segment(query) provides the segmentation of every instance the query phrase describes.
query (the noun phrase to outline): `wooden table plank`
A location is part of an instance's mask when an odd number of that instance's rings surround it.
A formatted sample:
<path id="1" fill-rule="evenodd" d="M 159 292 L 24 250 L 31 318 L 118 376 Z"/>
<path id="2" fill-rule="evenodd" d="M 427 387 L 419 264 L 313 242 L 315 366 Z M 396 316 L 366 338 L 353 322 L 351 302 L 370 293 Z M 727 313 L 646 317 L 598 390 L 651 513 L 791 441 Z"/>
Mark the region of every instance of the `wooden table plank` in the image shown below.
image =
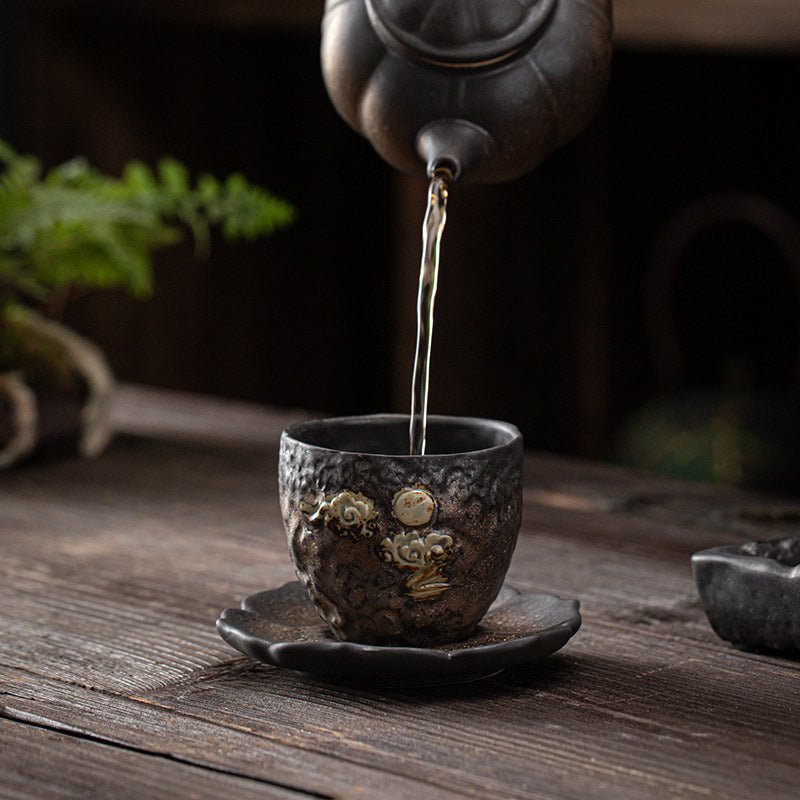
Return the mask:
<path id="1" fill-rule="evenodd" d="M 121 384 L 117 389 L 111 413 L 113 427 L 130 435 L 147 436 L 213 444 L 223 443 L 244 446 L 276 446 L 283 428 L 293 423 L 311 417 L 309 411 L 279 409 L 246 402 L 195 395 L 130 384 Z"/>
<path id="2" fill-rule="evenodd" d="M 230 659 L 232 650 L 217 637 L 213 624 L 221 608 L 262 587 L 268 574 L 287 579 L 293 576 L 281 530 L 276 526 L 275 453 L 225 451 L 176 443 L 143 442 L 121 439 L 96 462 L 69 461 L 10 474 L 0 490 L 0 528 L 4 557 L 0 563 L 0 624 L 9 635 L 0 639 L 0 660 L 8 666 L 37 669 L 44 675 L 125 693 L 161 685 Z M 272 548 L 268 548 L 266 529 L 271 526 Z"/>
<path id="3" fill-rule="evenodd" d="M 421 692 L 338 689 L 244 662 L 206 680 L 165 690 L 145 708 L 89 692 L 78 709 L 72 688 L 60 686 L 61 703 L 31 700 L 32 679 L 6 680 L 6 714 L 41 722 L 43 716 L 82 731 L 84 725 L 130 743 L 129 731 L 135 731 L 134 743 L 166 747 L 173 756 L 188 747 L 194 758 L 209 759 L 208 742 L 230 768 L 250 769 L 253 762 L 274 770 L 275 750 L 299 749 L 289 762 L 318 763 L 321 752 L 350 766 L 370 759 L 381 745 L 391 752 L 380 757 L 380 769 L 403 768 L 411 778 L 420 771 L 396 745 L 397 732 L 413 731 L 415 753 L 424 759 L 424 775 L 471 796 L 579 797 L 552 787 L 568 785 L 573 772 L 591 779 L 596 796 L 614 796 L 615 783 L 603 775 L 627 782 L 635 771 L 637 796 L 692 796 L 699 785 L 711 797 L 793 797 L 797 769 L 798 735 L 795 707 L 788 725 L 774 726 L 797 689 L 797 664 L 759 656 L 748 655 L 715 645 L 676 660 L 674 646 L 657 634 L 638 635 L 617 624 L 611 635 L 582 636 L 566 653 L 537 666 L 518 668 L 474 687 L 440 687 Z M 510 780 L 512 765 L 533 785 L 545 779 L 549 789 L 515 794 Z M 733 782 L 733 770 L 742 762 L 760 763 L 758 772 Z M 486 763 L 500 767 L 509 785 L 500 793 Z M 740 661 L 744 656 L 755 679 L 743 685 Z M 261 740 L 242 742 L 243 730 Z M 178 717 L 165 713 L 173 707 L 181 711 Z M 646 649 L 644 660 L 630 654 Z M 444 771 L 443 760 L 449 760 L 450 772 Z M 698 674 L 697 665 L 709 666 Z"/>
<path id="4" fill-rule="evenodd" d="M 179 797 L 190 797 L 197 800 L 218 800 L 223 797 L 235 797 L 242 800 L 300 800 L 318 796 L 264 782 L 246 779 L 207 769 L 198 768 L 146 756 L 139 752 L 106 745 L 31 725 L 20 725 L 0 718 L 0 786 L 5 800 L 48 800 L 52 798 L 114 798 L 128 795 L 131 785 L 136 787 L 136 797 L 140 800 L 174 800 Z"/>
<path id="5" fill-rule="evenodd" d="M 112 694 L 84 689 L 57 681 L 45 680 L 25 672 L 0 669 L 0 717 L 25 725 L 31 724 L 67 735 L 75 735 L 193 766 L 202 767 L 267 783 L 290 785 L 313 796 L 349 797 L 370 800 L 381 796 L 412 798 L 416 800 L 458 800 L 463 794 L 431 787 L 409 775 L 394 775 L 343 760 L 318 747 L 304 747 L 295 732 L 297 724 L 286 731 L 279 726 L 271 726 L 266 711 L 260 721 L 261 730 L 206 720 L 188 713 L 178 714 L 156 702 L 131 700 Z M 221 679 L 226 674 L 239 675 L 263 670 L 244 658 L 235 658 L 214 673 Z M 198 691 L 199 675 L 193 690 Z M 177 692 L 188 687 L 175 687 Z"/>
<path id="6" fill-rule="evenodd" d="M 276 451 L 121 438 L 99 461 L 70 461 L 10 474 L 1 494 L 0 519 L 5 557 L 0 564 L 0 622 L 11 635 L 0 640 L 0 658 L 10 667 L 27 668 L 32 663 L 47 676 L 121 692 L 141 692 L 191 675 L 228 659 L 231 653 L 212 628 L 218 612 L 250 593 L 293 579 L 275 498 Z M 625 510 L 630 497 L 643 496 L 634 484 L 616 500 L 601 486 L 571 479 L 558 484 L 551 469 L 545 501 L 531 491 L 525 503 L 525 526 L 509 577 L 521 587 L 579 597 L 587 608 L 655 610 L 656 615 L 674 613 L 675 604 L 696 602 L 687 562 L 698 534 L 688 527 L 649 518 L 637 500 L 635 514 Z M 546 503 L 550 496 L 584 498 L 590 492 L 606 511 L 574 511 Z M 727 528 L 723 535 L 704 530 L 707 545 L 731 537 Z"/>
<path id="7" fill-rule="evenodd" d="M 537 665 L 518 668 L 476 686 L 375 693 L 367 689 L 336 689 L 269 670 L 204 681 L 196 692 L 189 686 L 177 698 L 168 688 L 151 698 L 192 715 L 225 720 L 232 725 L 258 729 L 266 716 L 270 727 L 304 719 L 303 729 L 297 732 L 307 746 L 325 747 L 347 759 L 370 758 L 398 769 L 416 758 L 431 780 L 476 795 L 578 797 L 591 786 L 595 797 L 693 796 L 694 791 L 716 797 L 794 797 L 800 749 L 794 697 L 798 687 L 798 665 L 766 657 L 743 654 L 714 642 L 676 647 L 676 627 L 641 626 L 638 631 L 623 623 L 607 623 L 588 617 L 583 632 L 559 656 Z M 760 771 L 734 783 L 733 771 L 742 761 L 759 763 Z M 414 730 L 414 745 L 408 751 L 397 744 L 397 732 Z M 234 687 L 239 703 L 219 709 Z M 576 774 L 588 782 L 582 787 L 569 787 Z M 774 723 L 789 711 L 791 718 L 777 729 Z M 498 770 L 508 785 L 498 790 Z M 338 730 L 334 739 L 331 733 L 334 719 Z M 517 795 L 520 786 L 530 787 Z"/>
<path id="8" fill-rule="evenodd" d="M 558 655 L 471 685 L 408 690 L 332 685 L 262 666 L 241 657 L 217 637 L 212 621 L 223 606 L 236 604 L 244 595 L 293 578 L 275 498 L 275 440 L 245 441 L 234 430 L 210 443 L 203 435 L 191 442 L 191 426 L 177 424 L 178 435 L 159 435 L 159 425 L 170 429 L 170 413 L 136 436 L 122 435 L 99 460 L 53 461 L 6 473 L 0 482 L 0 706 L 5 731 L 19 731 L 21 745 L 0 753 L 0 789 L 54 794 L 79 789 L 90 773 L 105 776 L 110 752 L 125 753 L 121 798 L 155 791 L 148 769 L 165 774 L 163 786 L 207 772 L 213 781 L 243 781 L 243 794 L 291 787 L 305 796 L 372 798 L 793 798 L 800 782 L 800 662 L 736 650 L 714 636 L 696 599 L 688 558 L 695 549 L 723 542 L 798 532 L 797 504 L 695 485 L 682 485 L 597 465 L 531 454 L 527 462 L 523 530 L 508 579 L 520 587 L 580 598 L 585 625 Z M 20 790 L 19 753 L 32 753 L 40 738 L 54 735 L 56 760 L 72 775 L 82 746 L 88 750 L 85 769 L 60 782 L 59 775 Z M 202 403 L 174 413 L 188 419 L 203 417 Z"/>

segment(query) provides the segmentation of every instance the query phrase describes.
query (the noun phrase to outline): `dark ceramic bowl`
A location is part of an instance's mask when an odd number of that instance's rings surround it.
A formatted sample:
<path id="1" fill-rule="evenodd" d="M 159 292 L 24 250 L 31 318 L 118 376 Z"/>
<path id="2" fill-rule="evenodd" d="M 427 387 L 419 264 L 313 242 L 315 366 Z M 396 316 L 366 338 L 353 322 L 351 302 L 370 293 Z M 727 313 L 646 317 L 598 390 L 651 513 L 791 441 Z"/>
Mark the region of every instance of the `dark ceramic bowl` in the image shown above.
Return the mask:
<path id="1" fill-rule="evenodd" d="M 302 422 L 283 432 L 279 463 L 279 493 L 290 553 L 302 585 L 336 637 L 367 643 L 400 643 L 427 646 L 469 637 L 500 591 L 514 549 L 521 521 L 522 438 L 516 428 L 503 422 L 467 418 L 429 417 L 427 431 L 428 455 L 408 456 L 408 417 L 397 414 Z"/>
<path id="2" fill-rule="evenodd" d="M 692 555 L 692 565 L 698 590 L 711 626 L 720 637 L 738 645 L 787 653 L 800 653 L 800 537 L 787 538 L 713 548 Z"/>

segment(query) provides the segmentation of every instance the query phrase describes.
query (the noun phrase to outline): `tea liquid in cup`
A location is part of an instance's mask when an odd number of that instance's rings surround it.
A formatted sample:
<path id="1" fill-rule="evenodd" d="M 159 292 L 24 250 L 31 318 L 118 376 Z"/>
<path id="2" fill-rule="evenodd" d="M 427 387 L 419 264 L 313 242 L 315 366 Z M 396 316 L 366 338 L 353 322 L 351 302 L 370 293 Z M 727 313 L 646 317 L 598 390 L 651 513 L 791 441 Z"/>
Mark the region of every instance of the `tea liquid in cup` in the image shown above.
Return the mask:
<path id="1" fill-rule="evenodd" d="M 523 437 L 511 424 L 483 419 L 430 416 L 427 423 L 427 454 L 409 455 L 409 417 L 402 415 L 376 415 L 301 422 L 282 433 L 279 463 L 279 495 L 291 558 L 308 595 L 338 639 L 370 643 L 401 643 L 425 646 L 464 639 L 471 635 L 500 590 L 515 547 L 521 521 Z"/>

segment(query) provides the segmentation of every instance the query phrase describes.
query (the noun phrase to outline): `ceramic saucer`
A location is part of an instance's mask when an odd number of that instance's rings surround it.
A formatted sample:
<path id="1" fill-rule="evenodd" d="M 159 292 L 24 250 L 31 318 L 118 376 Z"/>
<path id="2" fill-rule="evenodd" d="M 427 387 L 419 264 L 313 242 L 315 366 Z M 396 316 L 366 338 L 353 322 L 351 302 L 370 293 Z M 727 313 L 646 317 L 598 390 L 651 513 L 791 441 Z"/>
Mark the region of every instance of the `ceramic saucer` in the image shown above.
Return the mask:
<path id="1" fill-rule="evenodd" d="M 235 649 L 264 663 L 332 680 L 388 681 L 413 685 L 472 680 L 490 675 L 508 667 L 540 659 L 560 649 L 579 629 L 581 622 L 578 600 L 566 600 L 547 594 L 524 593 L 506 584 L 472 637 L 460 642 L 431 647 L 381 646 L 338 641 L 329 632 L 299 582 L 290 582 L 278 588 L 255 594 L 243 601 L 241 609 L 225 609 L 216 623 L 222 638 Z"/>

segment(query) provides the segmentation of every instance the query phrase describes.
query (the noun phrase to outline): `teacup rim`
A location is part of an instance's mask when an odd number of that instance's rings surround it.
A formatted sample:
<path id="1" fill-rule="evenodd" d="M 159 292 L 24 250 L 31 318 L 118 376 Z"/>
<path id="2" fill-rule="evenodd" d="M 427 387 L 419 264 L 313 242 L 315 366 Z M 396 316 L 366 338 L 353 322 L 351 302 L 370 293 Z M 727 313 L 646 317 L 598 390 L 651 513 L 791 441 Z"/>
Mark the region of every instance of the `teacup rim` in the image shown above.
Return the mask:
<path id="1" fill-rule="evenodd" d="M 373 413 L 375 414 L 345 415 L 308 419 L 297 422 L 284 429 L 281 436 L 282 441 L 289 440 L 303 447 L 316 451 L 343 454 L 355 456 L 379 457 L 405 459 L 430 459 L 483 454 L 498 452 L 522 443 L 522 434 L 514 424 L 496 419 L 471 416 L 439 415 L 427 415 L 428 422 L 471 424 L 479 424 L 503 430 L 510 435 L 509 441 L 486 448 L 445 453 L 433 453 L 421 455 L 412 455 L 408 453 L 373 453 L 356 450 L 343 450 L 310 443 L 297 438 L 296 432 L 306 427 L 323 423 L 327 424 L 385 421 L 409 421 L 409 415 L 398 413 Z"/>

